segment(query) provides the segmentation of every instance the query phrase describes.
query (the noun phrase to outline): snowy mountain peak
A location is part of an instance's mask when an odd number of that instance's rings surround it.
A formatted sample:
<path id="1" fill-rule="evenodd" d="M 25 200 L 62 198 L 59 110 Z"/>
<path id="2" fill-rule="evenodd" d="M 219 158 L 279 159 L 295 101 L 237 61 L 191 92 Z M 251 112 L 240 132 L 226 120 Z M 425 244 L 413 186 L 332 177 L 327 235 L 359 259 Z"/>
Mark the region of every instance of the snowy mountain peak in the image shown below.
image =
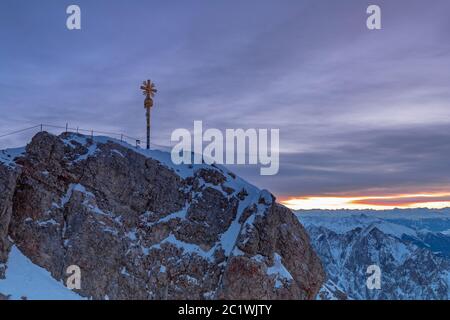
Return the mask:
<path id="1" fill-rule="evenodd" d="M 267 299 L 274 298 L 313 299 L 321 286 L 324 276 L 320 262 L 310 246 L 308 236 L 294 215 L 286 208 L 276 203 L 270 192 L 260 190 L 221 166 L 209 165 L 173 165 L 168 152 L 156 150 L 143 150 L 107 137 L 92 137 L 75 134 L 63 134 L 58 137 L 44 132 L 36 135 L 16 160 L 1 161 L 0 166 L 0 220 L 5 222 L 0 229 L 0 262 L 4 265 L 0 278 L 12 274 L 10 257 L 11 239 L 17 249 L 36 265 L 45 269 L 59 282 L 65 279 L 67 266 L 76 265 L 82 270 L 83 286 L 76 292 L 85 297 L 99 299 L 210 299 L 214 298 L 235 299 Z M 0 279 L 0 292 L 8 296 L 6 282 Z"/>
<path id="2" fill-rule="evenodd" d="M 343 211 L 341 216 L 338 211 L 329 212 L 317 211 L 298 211 L 298 218 L 306 227 L 316 251 L 319 255 L 329 277 L 318 297 L 322 299 L 338 299 L 342 298 L 357 299 L 450 299 L 450 238 L 441 232 L 450 228 L 450 221 L 447 210 L 433 211 L 435 210 L 413 210 L 385 212 L 368 211 L 362 215 L 360 211 Z M 376 265 L 381 269 L 381 290 L 369 290 L 366 285 L 367 268 L 372 265 Z"/>

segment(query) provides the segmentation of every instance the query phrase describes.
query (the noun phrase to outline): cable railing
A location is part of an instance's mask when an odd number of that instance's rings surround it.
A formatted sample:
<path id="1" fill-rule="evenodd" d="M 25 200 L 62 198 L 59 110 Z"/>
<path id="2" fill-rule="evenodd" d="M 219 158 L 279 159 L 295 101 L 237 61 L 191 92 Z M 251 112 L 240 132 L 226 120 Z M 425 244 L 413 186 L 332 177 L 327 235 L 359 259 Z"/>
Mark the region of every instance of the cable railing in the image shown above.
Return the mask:
<path id="1" fill-rule="evenodd" d="M 99 130 L 91 129 L 85 129 L 78 127 L 71 127 L 68 123 L 64 126 L 62 126 L 47 124 L 39 124 L 34 126 L 16 130 L 4 134 L 0 134 L 0 139 L 9 137 L 29 132 L 41 132 L 46 131 L 52 133 L 54 133 L 50 131 L 57 131 L 57 133 L 62 133 L 69 132 L 74 133 L 81 134 L 92 137 L 100 135 L 104 135 L 113 138 L 122 142 L 125 142 L 134 145 L 138 148 L 140 147 L 141 143 L 145 139 L 138 137 L 133 137 L 123 133 L 111 132 Z M 151 147 L 154 147 L 162 149 L 167 149 L 172 147 L 169 146 L 160 145 L 151 143 Z"/>
<path id="2" fill-rule="evenodd" d="M 32 127 L 31 127 L 14 131 L 4 134 L 0 135 L 0 138 L 3 138 L 18 134 L 24 132 L 37 128 L 43 125 L 37 125 Z"/>

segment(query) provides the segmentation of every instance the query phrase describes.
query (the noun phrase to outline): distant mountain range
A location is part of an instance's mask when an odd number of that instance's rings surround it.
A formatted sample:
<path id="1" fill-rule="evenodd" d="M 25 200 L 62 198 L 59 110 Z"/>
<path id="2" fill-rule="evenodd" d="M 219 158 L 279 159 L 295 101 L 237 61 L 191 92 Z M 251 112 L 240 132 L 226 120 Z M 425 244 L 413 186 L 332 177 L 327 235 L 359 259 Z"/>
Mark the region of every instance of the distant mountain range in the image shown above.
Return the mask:
<path id="1" fill-rule="evenodd" d="M 328 278 L 318 298 L 325 299 L 435 299 L 446 300 L 450 298 L 450 209 L 435 210 L 423 209 L 401 209 L 383 211 L 361 210 L 345 210 L 327 211 L 321 210 L 297 211 L 297 216 L 309 233 L 311 241 L 325 268 Z M 381 290 L 369 290 L 366 285 L 368 275 L 366 272 L 369 265 L 379 265 L 381 272 Z"/>

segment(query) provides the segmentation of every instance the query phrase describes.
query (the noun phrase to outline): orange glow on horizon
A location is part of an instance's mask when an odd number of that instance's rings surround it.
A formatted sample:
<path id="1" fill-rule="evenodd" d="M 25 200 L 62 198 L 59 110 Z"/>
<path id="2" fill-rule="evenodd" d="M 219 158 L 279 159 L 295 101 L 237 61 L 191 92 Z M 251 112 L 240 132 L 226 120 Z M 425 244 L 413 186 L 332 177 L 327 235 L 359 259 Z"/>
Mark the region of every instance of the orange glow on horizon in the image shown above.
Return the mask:
<path id="1" fill-rule="evenodd" d="M 421 208 L 438 209 L 450 207 L 450 193 L 435 193 L 431 194 L 410 194 L 383 196 L 350 196 L 318 196 L 292 197 L 281 201 L 282 204 L 293 210 L 301 210 L 322 209 L 327 210 L 350 209 L 359 210 L 363 209 L 382 210 L 386 210 L 398 208 Z"/>

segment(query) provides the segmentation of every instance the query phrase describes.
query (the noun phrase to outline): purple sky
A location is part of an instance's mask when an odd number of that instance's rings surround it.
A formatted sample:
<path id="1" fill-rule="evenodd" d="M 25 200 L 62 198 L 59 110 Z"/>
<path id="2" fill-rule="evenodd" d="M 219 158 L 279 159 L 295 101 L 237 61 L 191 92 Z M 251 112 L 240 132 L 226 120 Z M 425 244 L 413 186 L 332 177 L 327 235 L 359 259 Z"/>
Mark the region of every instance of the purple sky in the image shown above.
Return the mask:
<path id="1" fill-rule="evenodd" d="M 0 133 L 43 122 L 127 133 L 132 136 L 145 136 L 143 97 L 138 89 L 142 80 L 149 78 L 155 81 L 159 91 L 154 103 L 152 132 L 156 143 L 168 144 L 171 132 L 178 127 L 192 129 L 194 120 L 203 120 L 205 127 L 224 128 L 280 128 L 282 149 L 280 173 L 273 177 L 260 177 L 258 167 L 232 168 L 249 180 L 281 196 L 357 194 L 387 194 L 450 190 L 450 2 L 446 0 L 337 1 L 333 0 L 257 0 L 125 1 L 1 0 L 0 8 Z M 383 31 L 369 31 L 366 27 L 366 9 L 370 3 L 381 5 Z M 67 31 L 65 24 L 68 4 L 78 4 L 82 11 L 82 31 Z M 0 147 L 23 144 L 25 136 L 0 140 Z"/>

